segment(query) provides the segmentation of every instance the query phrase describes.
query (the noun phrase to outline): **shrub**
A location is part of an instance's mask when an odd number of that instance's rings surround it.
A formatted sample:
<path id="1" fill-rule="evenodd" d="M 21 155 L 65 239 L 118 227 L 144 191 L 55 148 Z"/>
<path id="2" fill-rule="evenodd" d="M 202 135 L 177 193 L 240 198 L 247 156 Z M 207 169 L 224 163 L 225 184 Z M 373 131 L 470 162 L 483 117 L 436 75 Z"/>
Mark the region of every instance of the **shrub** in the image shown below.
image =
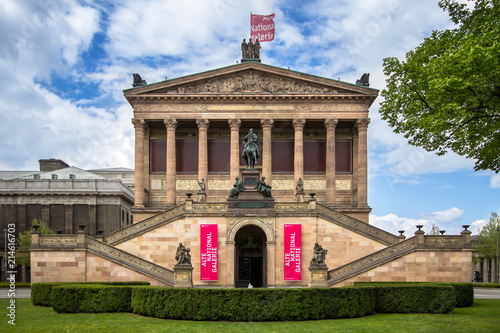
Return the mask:
<path id="1" fill-rule="evenodd" d="M 416 285 L 420 286 L 431 285 L 439 285 L 437 286 L 448 285 L 453 286 L 456 294 L 456 307 L 468 307 L 473 305 L 474 299 L 474 283 L 449 283 L 417 282 L 355 282 L 354 286 L 360 287 L 365 286 L 375 286 L 373 287 L 382 286 L 386 287 L 389 286 L 411 286 Z"/>
<path id="2" fill-rule="evenodd" d="M 311 288 L 281 289 L 180 289 L 157 287 L 137 287 L 132 290 L 132 309 L 134 313 L 161 318 L 193 320 L 261 321 L 326 319 L 359 317 L 373 313 L 373 291 L 367 288 L 333 288 L 315 289 Z"/>
<path id="3" fill-rule="evenodd" d="M 408 285 L 404 286 L 379 286 L 375 287 L 376 301 L 375 312 L 380 313 L 449 313 L 455 308 L 456 302 L 456 294 L 454 288 L 449 285 Z"/>
<path id="4" fill-rule="evenodd" d="M 63 312 L 67 313 L 90 312 L 131 312 L 131 292 L 134 287 L 130 286 L 120 285 L 80 284 L 68 284 L 70 285 L 55 286 L 52 290 L 52 304 L 55 311 L 60 313 Z"/>
<path id="5" fill-rule="evenodd" d="M 119 282 L 115 281 L 105 282 L 90 281 L 86 282 L 49 282 L 33 283 L 31 287 L 31 299 L 34 305 L 43 306 L 52 306 L 52 287 L 78 283 L 79 284 L 92 284 L 115 285 L 149 285 L 149 282 L 139 281 Z"/>

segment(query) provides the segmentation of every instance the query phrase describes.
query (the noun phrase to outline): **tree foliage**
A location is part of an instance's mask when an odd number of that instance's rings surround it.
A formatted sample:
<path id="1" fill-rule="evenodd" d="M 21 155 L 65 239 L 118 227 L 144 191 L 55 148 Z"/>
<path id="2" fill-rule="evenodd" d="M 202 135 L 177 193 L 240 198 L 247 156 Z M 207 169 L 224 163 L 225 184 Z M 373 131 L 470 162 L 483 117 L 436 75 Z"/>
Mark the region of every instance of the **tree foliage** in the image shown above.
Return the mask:
<path id="1" fill-rule="evenodd" d="M 497 228 L 499 228 L 500 222 L 500 216 L 496 212 L 492 212 L 488 222 L 480 231 L 477 237 L 477 241 L 474 245 L 474 249 L 479 257 L 488 258 L 496 258 L 497 234 Z"/>
<path id="2" fill-rule="evenodd" d="M 24 232 L 19 234 L 17 240 L 17 246 L 16 261 L 18 265 L 26 266 L 30 266 L 30 254 L 29 249 L 31 245 L 31 235 L 34 230 L 33 226 L 38 224 L 39 228 L 38 230 L 42 235 L 49 234 L 56 234 L 56 232 L 48 227 L 42 220 L 34 219 L 32 222 L 32 227 L 28 230 Z"/>
<path id="3" fill-rule="evenodd" d="M 411 145 L 418 146 L 441 155 L 450 150 L 460 155 L 476 160 L 475 170 L 494 170 L 497 174 L 500 170 L 500 91 L 500 0 L 476 0 L 472 10 L 465 5 L 449 0 L 443 0 L 438 3 L 450 16 L 452 22 L 457 26 L 453 29 L 435 31 L 414 50 L 407 52 L 405 61 L 401 61 L 394 57 L 384 58 L 384 72 L 387 77 L 387 87 L 381 93 L 385 100 L 381 104 L 380 112 L 395 132 L 404 134 Z"/>

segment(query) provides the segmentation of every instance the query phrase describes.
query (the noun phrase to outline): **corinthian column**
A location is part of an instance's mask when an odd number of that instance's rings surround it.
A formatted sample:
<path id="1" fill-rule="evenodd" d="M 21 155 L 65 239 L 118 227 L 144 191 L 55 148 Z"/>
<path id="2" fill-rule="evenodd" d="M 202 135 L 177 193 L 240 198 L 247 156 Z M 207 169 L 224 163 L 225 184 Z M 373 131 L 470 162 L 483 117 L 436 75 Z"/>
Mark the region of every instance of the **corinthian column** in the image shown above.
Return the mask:
<path id="1" fill-rule="evenodd" d="M 230 177 L 231 185 L 236 177 L 239 177 L 240 160 L 239 141 L 239 131 L 241 124 L 241 119 L 229 119 L 228 121 L 231 133 L 230 150 Z"/>
<path id="2" fill-rule="evenodd" d="M 327 130 L 326 147 L 326 200 L 327 204 L 331 205 L 335 205 L 335 198 L 336 194 L 335 190 L 336 171 L 335 136 L 335 132 L 338 121 L 337 119 L 327 119 L 324 124 Z"/>
<path id="3" fill-rule="evenodd" d="M 263 129 L 263 141 L 262 164 L 262 176 L 265 177 L 268 184 L 271 185 L 272 179 L 272 145 L 271 132 L 274 122 L 272 119 L 261 119 L 261 125 Z"/>
<path id="4" fill-rule="evenodd" d="M 209 121 L 205 119 L 198 119 L 196 121 L 199 131 L 199 145 L 198 168 L 198 180 L 204 179 L 205 183 L 207 186 L 208 172 L 208 155 L 207 136 L 207 132 L 209 125 Z M 206 186 L 206 190 L 208 187 Z"/>
<path id="5" fill-rule="evenodd" d="M 132 121 L 135 131 L 135 175 L 134 173 L 135 181 L 135 194 L 134 207 L 140 208 L 145 207 L 144 202 L 144 149 L 144 133 L 146 128 L 146 124 L 145 120 L 141 119 L 137 119 L 133 118 Z"/>
<path id="6" fill-rule="evenodd" d="M 356 125 L 358 133 L 358 207 L 368 207 L 367 198 L 367 129 L 370 119 L 358 119 Z"/>
<path id="7" fill-rule="evenodd" d="M 303 119 L 297 119 L 293 121 L 293 126 L 295 131 L 294 148 L 294 186 L 295 188 L 299 179 L 304 177 L 303 148 L 303 131 L 306 121 Z"/>
<path id="8" fill-rule="evenodd" d="M 164 120 L 167 132 L 166 163 L 166 206 L 175 206 L 176 202 L 176 143 L 175 132 L 177 125 L 177 121 L 174 119 L 168 119 Z"/>

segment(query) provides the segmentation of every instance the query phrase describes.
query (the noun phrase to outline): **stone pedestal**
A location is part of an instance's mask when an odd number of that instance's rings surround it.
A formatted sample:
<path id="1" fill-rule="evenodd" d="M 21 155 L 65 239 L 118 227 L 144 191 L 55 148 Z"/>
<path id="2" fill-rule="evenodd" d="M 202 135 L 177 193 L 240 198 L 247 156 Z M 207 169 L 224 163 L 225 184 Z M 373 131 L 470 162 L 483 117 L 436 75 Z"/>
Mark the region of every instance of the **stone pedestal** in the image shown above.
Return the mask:
<path id="1" fill-rule="evenodd" d="M 242 182 L 246 189 L 239 193 L 238 199 L 227 199 L 227 211 L 240 213 L 251 212 L 275 212 L 274 206 L 275 200 L 274 198 L 264 198 L 262 194 L 257 191 L 255 187 L 260 179 L 259 171 L 254 169 L 245 169 L 242 174 Z"/>
<path id="2" fill-rule="evenodd" d="M 297 193 L 296 196 L 297 202 L 304 202 L 305 200 L 305 193 L 303 192 L 301 193 Z"/>
<path id="3" fill-rule="evenodd" d="M 328 286 L 327 279 L 328 271 L 328 267 L 325 265 L 319 265 L 317 266 L 310 266 L 309 269 L 309 287 L 312 288 L 327 288 Z"/>
<path id="4" fill-rule="evenodd" d="M 198 200 L 196 200 L 200 203 L 202 203 L 206 202 L 206 193 L 204 192 L 200 192 L 198 193 L 197 194 Z"/>
<path id="5" fill-rule="evenodd" d="M 193 267 L 191 265 L 185 264 L 178 264 L 174 266 L 174 288 L 191 288 L 193 287 L 192 276 Z"/>

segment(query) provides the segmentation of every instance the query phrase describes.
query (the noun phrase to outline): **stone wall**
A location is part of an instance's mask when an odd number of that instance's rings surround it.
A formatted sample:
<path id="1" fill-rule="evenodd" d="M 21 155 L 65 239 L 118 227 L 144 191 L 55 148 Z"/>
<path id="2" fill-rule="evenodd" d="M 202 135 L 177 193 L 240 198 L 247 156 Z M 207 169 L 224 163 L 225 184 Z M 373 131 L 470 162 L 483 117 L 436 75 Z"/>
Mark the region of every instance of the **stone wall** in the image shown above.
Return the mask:
<path id="1" fill-rule="evenodd" d="M 450 251 L 417 251 L 368 271 L 335 285 L 335 287 L 350 286 L 355 282 L 458 282 L 471 282 L 472 262 L 472 251 Z"/>

